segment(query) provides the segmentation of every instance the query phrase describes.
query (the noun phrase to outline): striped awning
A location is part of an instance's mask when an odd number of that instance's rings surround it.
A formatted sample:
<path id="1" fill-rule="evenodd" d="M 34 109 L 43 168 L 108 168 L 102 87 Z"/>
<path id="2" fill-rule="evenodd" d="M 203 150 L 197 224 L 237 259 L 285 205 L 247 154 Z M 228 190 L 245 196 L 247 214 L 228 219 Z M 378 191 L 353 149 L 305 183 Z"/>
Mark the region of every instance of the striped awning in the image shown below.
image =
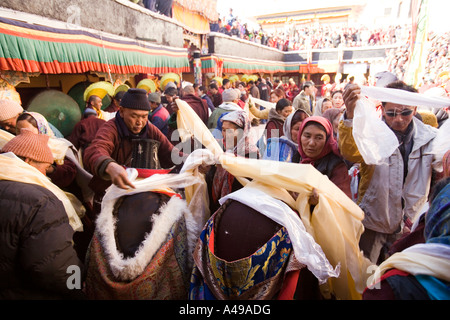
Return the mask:
<path id="1" fill-rule="evenodd" d="M 281 61 L 274 61 L 251 59 L 236 57 L 217 55 L 201 56 L 202 66 L 202 73 L 215 73 L 217 68 L 222 68 L 222 73 L 242 73 L 246 74 L 263 73 L 273 74 L 274 73 L 284 73 L 299 72 L 299 63 L 288 63 Z"/>
<path id="2" fill-rule="evenodd" d="M 0 18 L 0 69 L 33 73 L 55 74 L 68 73 L 77 74 L 92 71 L 119 74 L 128 74 L 145 73 L 156 74 L 173 72 L 175 73 L 190 72 L 187 49 L 168 47 L 150 44 L 146 42 L 134 40 L 94 31 L 86 31 L 86 29 L 63 29 L 31 24 L 4 18 Z"/>

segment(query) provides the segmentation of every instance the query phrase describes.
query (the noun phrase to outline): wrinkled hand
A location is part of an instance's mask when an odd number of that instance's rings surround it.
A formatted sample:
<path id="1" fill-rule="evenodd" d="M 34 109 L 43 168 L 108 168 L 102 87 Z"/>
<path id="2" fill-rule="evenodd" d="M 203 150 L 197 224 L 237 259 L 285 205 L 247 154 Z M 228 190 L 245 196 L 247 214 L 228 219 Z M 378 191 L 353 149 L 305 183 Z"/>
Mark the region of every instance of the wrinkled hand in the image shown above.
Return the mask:
<path id="1" fill-rule="evenodd" d="M 179 110 L 178 104 L 176 102 L 177 98 L 178 100 L 179 98 L 178 96 L 174 96 L 173 98 L 173 102 L 171 103 L 171 107 L 174 113 L 177 113 Z"/>
<path id="2" fill-rule="evenodd" d="M 114 162 L 112 162 L 107 165 L 105 171 L 111 178 L 113 184 L 122 189 L 135 188 L 135 187 L 128 178 L 128 176 L 125 169 L 120 165 Z"/>
<path id="3" fill-rule="evenodd" d="M 344 103 L 346 108 L 346 118 L 349 119 L 353 119 L 354 115 L 354 110 L 356 106 L 356 102 L 359 98 L 359 96 L 361 93 L 361 89 L 358 85 L 354 84 L 348 86 L 348 88 L 344 91 L 343 96 Z"/>
<path id="4" fill-rule="evenodd" d="M 314 188 L 313 188 L 311 196 L 309 198 L 309 204 L 312 205 L 317 205 L 319 201 L 319 196 L 317 190 Z"/>
<path id="5" fill-rule="evenodd" d="M 179 111 L 179 108 L 176 102 L 172 102 L 171 105 L 170 105 L 173 112 L 176 113 Z"/>

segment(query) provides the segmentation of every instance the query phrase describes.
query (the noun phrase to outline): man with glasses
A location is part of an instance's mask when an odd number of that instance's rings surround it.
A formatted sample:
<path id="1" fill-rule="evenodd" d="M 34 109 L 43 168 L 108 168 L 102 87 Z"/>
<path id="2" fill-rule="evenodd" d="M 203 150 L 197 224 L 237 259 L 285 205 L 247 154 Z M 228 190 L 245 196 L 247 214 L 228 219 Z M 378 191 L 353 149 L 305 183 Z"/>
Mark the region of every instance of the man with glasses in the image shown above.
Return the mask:
<path id="1" fill-rule="evenodd" d="M 352 129 L 354 110 L 361 91 L 359 85 L 351 85 L 345 91 L 343 96 L 346 108 L 339 125 L 339 147 L 342 154 L 349 161 L 361 164 L 360 171 L 360 180 L 358 192 L 358 203 L 365 213 L 364 223 L 365 229 L 360 241 L 360 248 L 373 263 L 379 263 L 385 259 L 387 251 L 392 243 L 398 239 L 417 215 L 421 213 L 423 205 L 426 203 L 431 184 L 433 155 L 431 153 L 431 145 L 437 131 L 433 128 L 424 124 L 415 117 L 418 107 L 404 105 L 388 102 L 382 102 L 382 120 L 395 134 L 399 142 L 399 148 L 381 165 L 368 165 L 364 161 L 353 138 Z M 412 92 L 418 92 L 413 88 L 400 81 L 396 81 L 385 87 Z"/>

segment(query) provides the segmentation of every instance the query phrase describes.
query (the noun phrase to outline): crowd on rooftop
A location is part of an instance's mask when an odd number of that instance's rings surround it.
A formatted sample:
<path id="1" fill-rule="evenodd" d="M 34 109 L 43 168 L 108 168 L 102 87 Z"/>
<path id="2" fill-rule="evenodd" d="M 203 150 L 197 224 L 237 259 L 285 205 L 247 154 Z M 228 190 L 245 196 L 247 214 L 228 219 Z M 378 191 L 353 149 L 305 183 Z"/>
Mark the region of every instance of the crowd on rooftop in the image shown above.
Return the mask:
<path id="1" fill-rule="evenodd" d="M 352 27 L 342 24 L 329 25 L 327 24 L 309 24 L 297 25 L 291 24 L 288 28 L 278 29 L 275 31 L 266 31 L 261 27 L 256 29 L 249 27 L 247 23 L 243 23 L 239 18 L 233 15 L 232 10 L 230 10 L 230 14 L 219 19 L 217 23 L 211 23 L 211 31 L 218 32 L 249 41 L 264 45 L 284 51 L 306 50 L 308 48 L 316 49 L 337 48 L 341 45 L 345 47 L 356 47 L 382 45 L 388 45 L 407 42 L 410 35 L 410 28 L 405 25 L 394 25 L 387 27 L 378 27 L 370 28 L 366 26 Z"/>

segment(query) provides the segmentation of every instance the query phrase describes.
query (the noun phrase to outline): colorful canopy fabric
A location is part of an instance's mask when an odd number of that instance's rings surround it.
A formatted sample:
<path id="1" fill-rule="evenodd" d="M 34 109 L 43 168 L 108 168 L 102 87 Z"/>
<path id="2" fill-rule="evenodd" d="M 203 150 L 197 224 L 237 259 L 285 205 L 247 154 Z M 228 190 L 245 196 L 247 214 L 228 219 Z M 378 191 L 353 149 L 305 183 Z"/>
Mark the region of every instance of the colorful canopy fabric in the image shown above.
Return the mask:
<path id="1" fill-rule="evenodd" d="M 250 59 L 227 56 L 228 57 L 222 56 L 211 55 L 209 56 L 205 56 L 201 58 L 202 66 L 202 71 L 205 73 L 214 73 L 216 68 L 222 67 L 222 73 L 267 73 L 290 72 L 299 72 L 300 67 L 298 63 L 287 63 L 280 61 L 274 61 Z"/>
<path id="2" fill-rule="evenodd" d="M 190 71 L 187 50 L 183 48 L 165 47 L 134 40 L 116 37 L 112 35 L 104 36 L 86 31 L 86 29 L 61 29 L 25 23 L 0 17 L 0 69 L 26 72 L 30 73 L 37 72 L 49 74 L 70 73 L 83 73 L 88 71 L 107 72 L 122 74 L 148 73 L 186 72 Z"/>

